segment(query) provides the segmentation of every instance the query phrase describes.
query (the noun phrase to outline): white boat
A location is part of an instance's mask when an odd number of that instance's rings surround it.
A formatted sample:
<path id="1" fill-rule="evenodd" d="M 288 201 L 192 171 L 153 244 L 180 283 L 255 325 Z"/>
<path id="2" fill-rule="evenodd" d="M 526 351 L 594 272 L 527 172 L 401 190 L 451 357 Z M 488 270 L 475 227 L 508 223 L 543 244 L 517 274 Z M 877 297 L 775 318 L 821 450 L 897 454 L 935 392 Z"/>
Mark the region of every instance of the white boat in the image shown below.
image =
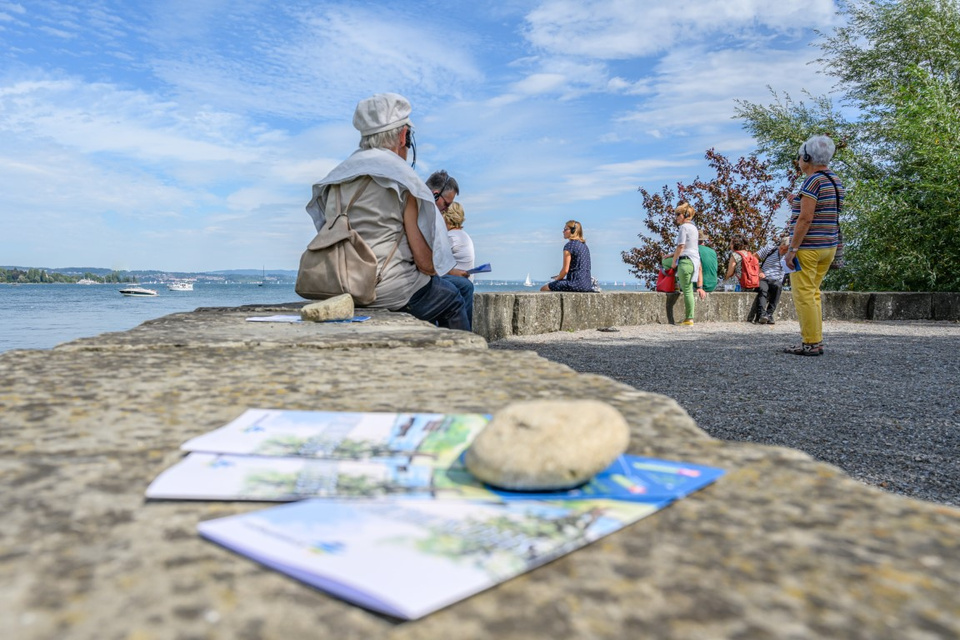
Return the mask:
<path id="1" fill-rule="evenodd" d="M 531 282 L 530 274 L 528 273 L 524 282 L 524 286 L 529 287 L 535 286 L 534 285 L 532 281 Z"/>
<path id="2" fill-rule="evenodd" d="M 81 285 L 95 285 L 100 283 L 96 281 L 88 278 L 83 278 L 79 280 L 78 280 L 76 284 Z"/>
<path id="3" fill-rule="evenodd" d="M 171 291 L 193 291 L 194 287 L 192 282 L 175 282 L 167 285 L 167 289 Z"/>
<path id="4" fill-rule="evenodd" d="M 158 294 L 156 290 L 139 287 L 131 287 L 127 288 L 118 290 L 122 295 L 127 296 L 157 296 Z"/>

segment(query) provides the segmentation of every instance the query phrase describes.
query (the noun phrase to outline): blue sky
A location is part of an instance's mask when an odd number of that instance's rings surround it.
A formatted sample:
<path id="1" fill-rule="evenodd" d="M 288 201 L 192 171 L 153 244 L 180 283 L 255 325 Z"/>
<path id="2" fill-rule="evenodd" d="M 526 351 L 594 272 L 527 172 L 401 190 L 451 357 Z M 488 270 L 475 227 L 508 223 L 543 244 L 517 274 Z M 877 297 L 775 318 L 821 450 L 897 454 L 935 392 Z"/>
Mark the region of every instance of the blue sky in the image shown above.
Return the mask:
<path id="1" fill-rule="evenodd" d="M 708 174 L 702 155 L 710 146 L 735 158 L 755 147 L 733 116 L 735 99 L 768 102 L 768 85 L 795 95 L 828 93 L 833 83 L 816 68 L 815 30 L 828 31 L 837 21 L 834 0 L 781 1 L 753 0 L 552 0 L 505 2 L 305 2 L 222 0 L 85 0 L 81 3 L 38 0 L 0 2 L 0 265 L 200 271 L 239 268 L 293 269 L 315 230 L 304 209 L 313 183 L 355 149 L 359 138 L 350 121 L 357 101 L 378 92 L 397 91 L 412 101 L 421 177 L 443 167 L 460 180 L 467 229 L 475 243 L 478 261 L 493 263 L 491 278 L 546 280 L 561 268 L 562 226 L 570 218 L 583 222 L 596 276 L 603 281 L 629 278 L 619 253 L 636 245 L 643 218 L 639 186 L 653 190 Z"/>

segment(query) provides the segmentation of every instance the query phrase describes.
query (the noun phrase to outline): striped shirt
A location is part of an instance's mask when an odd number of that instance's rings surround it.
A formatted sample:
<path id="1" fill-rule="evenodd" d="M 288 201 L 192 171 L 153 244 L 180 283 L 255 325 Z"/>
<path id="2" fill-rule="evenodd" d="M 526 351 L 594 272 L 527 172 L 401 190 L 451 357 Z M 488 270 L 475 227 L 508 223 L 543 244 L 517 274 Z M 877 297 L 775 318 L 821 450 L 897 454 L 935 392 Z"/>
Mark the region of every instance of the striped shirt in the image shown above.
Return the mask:
<path id="1" fill-rule="evenodd" d="M 762 248 L 757 255 L 760 265 L 760 270 L 764 275 L 764 279 L 771 280 L 777 282 L 782 282 L 784 275 L 780 262 L 780 257 L 778 244 Z"/>
<path id="2" fill-rule="evenodd" d="M 807 177 L 801 186 L 799 196 L 793 198 L 791 216 L 788 228 L 792 237 L 800 212 L 802 197 L 809 197 L 816 201 L 814 217 L 799 247 L 801 249 L 823 249 L 837 246 L 839 227 L 838 220 L 837 193 L 829 178 L 819 172 Z M 845 196 L 845 190 L 838 176 L 828 169 L 826 172 L 837 184 L 841 206 Z"/>

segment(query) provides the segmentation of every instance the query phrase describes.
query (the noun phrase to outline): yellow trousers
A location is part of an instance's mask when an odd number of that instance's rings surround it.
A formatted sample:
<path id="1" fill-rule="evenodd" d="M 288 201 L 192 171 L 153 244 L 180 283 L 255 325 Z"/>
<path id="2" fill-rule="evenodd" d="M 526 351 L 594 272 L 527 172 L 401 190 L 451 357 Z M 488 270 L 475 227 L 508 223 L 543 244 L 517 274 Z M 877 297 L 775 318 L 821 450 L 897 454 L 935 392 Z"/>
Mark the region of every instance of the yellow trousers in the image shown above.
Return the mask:
<path id="1" fill-rule="evenodd" d="M 800 326 L 803 342 L 809 344 L 822 343 L 822 311 L 820 287 L 836 252 L 836 247 L 825 249 L 801 249 L 796 253 L 802 270 L 790 274 L 792 296 Z"/>

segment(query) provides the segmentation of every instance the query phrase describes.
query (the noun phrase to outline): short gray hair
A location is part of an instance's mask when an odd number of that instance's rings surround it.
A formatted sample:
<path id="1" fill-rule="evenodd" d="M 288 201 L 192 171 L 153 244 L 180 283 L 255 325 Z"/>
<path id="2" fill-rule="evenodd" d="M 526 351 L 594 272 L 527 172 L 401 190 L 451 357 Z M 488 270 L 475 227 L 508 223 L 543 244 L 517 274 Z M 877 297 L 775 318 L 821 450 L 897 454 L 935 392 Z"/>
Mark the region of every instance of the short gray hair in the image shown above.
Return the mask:
<path id="1" fill-rule="evenodd" d="M 801 147 L 798 152 L 801 157 L 805 154 L 809 155 L 811 159 L 809 162 L 814 165 L 827 165 L 834 156 L 836 149 L 834 142 L 827 135 L 814 135 L 807 140 Z"/>
<path id="2" fill-rule="evenodd" d="M 426 185 L 431 191 L 443 194 L 452 191 L 459 195 L 460 193 L 459 186 L 455 178 L 451 176 L 444 170 L 439 170 L 427 178 Z"/>
<path id="3" fill-rule="evenodd" d="M 393 129 L 361 137 L 359 145 L 360 149 L 392 149 L 397 147 L 399 143 L 399 136 L 404 127 L 402 126 Z"/>

